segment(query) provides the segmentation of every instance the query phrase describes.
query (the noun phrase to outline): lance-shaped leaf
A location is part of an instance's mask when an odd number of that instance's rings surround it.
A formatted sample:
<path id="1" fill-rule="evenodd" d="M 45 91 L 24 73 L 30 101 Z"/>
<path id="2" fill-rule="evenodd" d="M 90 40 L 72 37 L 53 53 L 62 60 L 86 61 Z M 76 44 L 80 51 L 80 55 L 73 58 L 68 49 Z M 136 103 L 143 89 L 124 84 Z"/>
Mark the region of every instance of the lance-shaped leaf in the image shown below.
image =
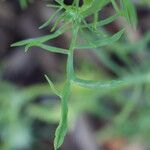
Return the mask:
<path id="1" fill-rule="evenodd" d="M 91 7 L 93 2 L 95 1 L 93 0 L 83 0 L 83 4 L 81 8 L 79 8 L 81 12 L 83 12 L 90 8 Z"/>
<path id="2" fill-rule="evenodd" d="M 64 54 L 68 54 L 68 50 L 61 48 L 55 47 L 40 43 L 35 43 L 37 44 L 30 44 L 26 45 L 25 49 L 26 53 L 29 49 L 30 48 L 34 46 L 39 47 L 43 49 L 51 52 Z"/>
<path id="3" fill-rule="evenodd" d="M 110 0 L 92 0 L 94 1 L 91 0 L 91 4 L 92 3 L 89 8 L 82 12 L 82 14 L 85 18 L 86 17 L 95 13 L 96 12 L 100 11 L 104 6 L 108 4 Z"/>
<path id="4" fill-rule="evenodd" d="M 39 43 L 43 43 L 47 41 L 55 38 L 61 35 L 67 31 L 69 29 L 64 28 L 64 26 L 62 27 L 52 34 L 43 36 L 37 38 L 33 38 L 25 40 L 18 42 L 15 43 L 11 45 L 11 47 L 22 46 L 24 46 L 28 44 L 32 44 L 35 45 Z"/>
<path id="5" fill-rule="evenodd" d="M 122 8 L 123 16 L 125 16 L 128 22 L 132 25 L 134 26 L 132 27 L 136 27 L 137 23 L 137 15 L 135 7 L 132 2 L 131 0 L 120 0 L 121 6 Z"/>
<path id="6" fill-rule="evenodd" d="M 113 88 L 124 83 L 122 80 L 116 80 L 103 82 L 101 81 L 96 81 L 86 80 L 80 79 L 76 77 L 76 78 L 73 79 L 74 82 L 78 85 L 85 88 L 96 89 L 111 88 Z"/>
<path id="7" fill-rule="evenodd" d="M 124 33 L 124 29 L 121 30 L 115 34 L 111 37 L 107 37 L 97 41 L 92 41 L 89 43 L 84 44 L 86 45 L 79 45 L 75 47 L 78 49 L 87 49 L 96 48 L 109 45 L 115 42 L 120 39 L 123 33 Z"/>
<path id="8" fill-rule="evenodd" d="M 66 81 L 62 94 L 61 103 L 61 119 L 58 127 L 55 133 L 54 148 L 56 150 L 61 146 L 64 140 L 65 135 L 66 137 L 67 130 L 67 126 L 68 110 L 68 106 L 67 102 L 68 103 L 67 101 L 69 97 L 70 93 L 70 81 Z"/>
<path id="9" fill-rule="evenodd" d="M 114 21 L 118 18 L 118 15 L 116 14 L 114 15 L 109 17 L 105 19 L 101 20 L 96 23 L 96 26 L 99 27 L 106 25 Z M 88 27 L 89 28 L 93 26 L 93 23 L 89 23 L 85 25 L 80 26 L 83 28 L 87 28 Z"/>
<path id="10" fill-rule="evenodd" d="M 147 73 L 143 73 L 136 75 L 132 74 L 122 78 L 122 79 L 117 80 L 105 81 L 94 81 L 81 79 L 77 77 L 74 77 L 72 81 L 78 85 L 85 88 L 96 89 L 107 89 L 120 87 L 124 87 L 132 85 L 138 85 L 144 83 L 150 83 L 150 72 L 145 72 Z"/>
<path id="11" fill-rule="evenodd" d="M 46 74 L 45 77 L 51 88 L 54 93 L 61 98 L 62 98 L 62 97 L 59 91 L 57 90 L 52 82 Z"/>
<path id="12" fill-rule="evenodd" d="M 41 29 L 46 27 L 49 26 L 51 22 L 58 14 L 62 9 L 62 7 L 60 7 L 55 13 L 51 15 L 49 19 L 42 25 L 38 28 Z"/>
<path id="13" fill-rule="evenodd" d="M 54 31 L 60 22 L 64 20 L 65 18 L 66 13 L 65 12 L 63 13 L 58 17 L 53 26 L 51 30 L 52 31 Z"/>

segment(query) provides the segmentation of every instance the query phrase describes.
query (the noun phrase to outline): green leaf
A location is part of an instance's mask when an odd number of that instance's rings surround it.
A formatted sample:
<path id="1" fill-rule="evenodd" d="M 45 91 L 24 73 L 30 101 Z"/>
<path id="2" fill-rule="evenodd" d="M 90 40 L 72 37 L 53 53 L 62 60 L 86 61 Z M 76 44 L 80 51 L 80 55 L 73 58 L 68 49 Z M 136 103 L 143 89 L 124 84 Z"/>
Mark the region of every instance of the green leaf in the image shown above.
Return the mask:
<path id="1" fill-rule="evenodd" d="M 114 21 L 118 18 L 118 15 L 116 14 L 114 15 L 109 17 L 103 20 L 101 20 L 96 23 L 96 26 L 99 27 L 106 25 Z M 88 25 L 88 29 L 89 28 L 93 26 L 93 23 L 88 23 L 90 24 L 80 26 L 83 28 L 87 28 Z"/>
<path id="2" fill-rule="evenodd" d="M 121 14 L 121 11 L 120 11 L 118 6 L 115 0 L 111 0 L 111 2 L 115 10 L 118 14 Z"/>
<path id="3" fill-rule="evenodd" d="M 81 12 L 83 12 L 87 10 L 87 9 L 91 7 L 94 0 L 83 0 L 83 4 L 81 8 L 80 9 Z"/>
<path id="4" fill-rule="evenodd" d="M 59 5 L 48 4 L 45 6 L 49 7 L 54 8 L 60 8 L 60 6 Z"/>
<path id="5" fill-rule="evenodd" d="M 60 7 L 55 13 L 51 15 L 51 16 L 44 24 L 39 27 L 39 29 L 42 29 L 50 25 L 50 24 L 53 18 L 54 19 L 57 15 L 62 9 L 62 7 Z"/>
<path id="6" fill-rule="evenodd" d="M 150 72 L 148 72 L 141 74 L 140 73 L 137 75 L 131 74 L 133 75 L 129 75 L 123 78 L 118 80 L 104 81 L 96 81 L 86 80 L 80 79 L 75 76 L 72 81 L 78 85 L 85 88 L 96 89 L 107 89 L 121 87 L 131 86 L 131 85 L 133 86 L 138 85 L 144 83 L 148 83 L 149 85 L 150 81 Z"/>
<path id="7" fill-rule="evenodd" d="M 68 50 L 61 48 L 50 46 L 45 44 L 39 43 L 31 46 L 36 46 L 48 51 L 58 53 L 64 54 L 68 54 Z"/>
<path id="8" fill-rule="evenodd" d="M 64 13 L 63 13 L 58 17 L 53 26 L 51 30 L 52 31 L 54 31 L 60 22 L 64 20 L 66 15 L 65 11 Z"/>
<path id="9" fill-rule="evenodd" d="M 93 0 L 92 3 L 88 9 L 85 10 L 87 11 L 85 11 L 81 14 L 85 17 L 86 17 L 95 13 L 96 12 L 100 11 L 104 6 L 108 4 L 110 0 Z"/>
<path id="10" fill-rule="evenodd" d="M 59 36 L 68 30 L 69 29 L 64 28 L 64 26 L 62 26 L 62 27 L 52 34 L 43 36 L 42 37 L 34 38 L 29 39 L 18 42 L 15 43 L 11 45 L 11 47 L 22 46 L 24 46 L 28 44 L 32 44 L 35 45 L 39 43 L 42 43 L 55 38 Z"/>
<path id="11" fill-rule="evenodd" d="M 109 45 L 115 42 L 120 39 L 123 33 L 124 33 L 124 29 L 121 30 L 115 34 L 111 37 L 107 37 L 100 40 L 95 41 L 91 41 L 90 43 L 83 45 L 76 46 L 77 49 L 89 49 L 96 48 Z"/>
<path id="12" fill-rule="evenodd" d="M 74 82 L 78 85 L 85 88 L 96 89 L 102 89 L 109 88 L 113 88 L 117 86 L 123 84 L 121 83 L 125 83 L 121 80 L 116 80 L 103 82 L 101 81 L 96 81 L 86 80 L 80 79 L 76 77 L 76 78 L 73 79 Z"/>
<path id="13" fill-rule="evenodd" d="M 70 93 L 70 87 L 71 89 L 70 81 L 66 81 L 62 94 L 61 103 L 61 118 L 58 128 L 56 129 L 55 136 L 54 145 L 54 149 L 57 150 L 62 144 L 64 140 L 65 135 L 66 137 L 67 130 L 68 110 L 68 103 L 67 105 L 68 101 L 67 103 Z"/>
<path id="14" fill-rule="evenodd" d="M 61 98 L 62 97 L 60 93 L 55 87 L 51 80 L 49 79 L 47 75 L 45 75 L 45 77 L 49 84 L 52 90 L 55 94 Z"/>
<path id="15" fill-rule="evenodd" d="M 132 2 L 131 0 L 120 0 L 122 8 L 124 18 L 125 16 L 127 20 L 133 27 L 135 27 L 137 26 L 137 15 L 135 7 Z"/>

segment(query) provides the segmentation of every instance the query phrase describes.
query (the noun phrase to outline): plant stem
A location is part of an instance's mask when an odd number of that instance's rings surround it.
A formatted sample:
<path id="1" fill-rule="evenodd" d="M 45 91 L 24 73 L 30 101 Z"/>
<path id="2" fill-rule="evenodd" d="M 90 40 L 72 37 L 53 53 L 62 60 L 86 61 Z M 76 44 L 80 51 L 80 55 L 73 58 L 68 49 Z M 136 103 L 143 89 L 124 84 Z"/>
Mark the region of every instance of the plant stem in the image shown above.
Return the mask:
<path id="1" fill-rule="evenodd" d="M 73 25 L 72 39 L 69 50 L 67 62 L 67 78 L 70 82 L 72 80 L 74 72 L 74 68 L 73 65 L 74 59 L 73 54 L 74 56 L 74 51 L 76 44 L 77 36 L 79 28 L 80 27 L 76 26 L 74 27 Z"/>
<path id="2" fill-rule="evenodd" d="M 79 30 L 78 27 L 75 27 L 75 29 L 73 25 L 73 29 L 72 38 L 69 50 L 67 61 L 67 66 L 66 70 L 67 74 L 67 78 L 65 84 L 62 95 L 63 96 L 62 99 L 62 103 L 67 105 L 64 107 L 66 108 L 62 108 L 62 116 L 64 112 L 66 114 L 65 117 L 66 118 L 67 118 L 67 114 L 68 110 L 67 102 L 70 94 L 71 88 L 71 80 L 73 79 L 74 75 L 74 67 L 73 65 L 74 59 L 73 55 L 74 57 L 74 48 L 76 44 L 76 42 L 78 31 Z"/>
<path id="3" fill-rule="evenodd" d="M 72 31 L 72 38 L 68 54 L 67 61 L 67 65 L 66 70 L 67 74 L 67 78 L 63 89 L 61 101 L 61 119 L 58 127 L 55 134 L 55 139 L 54 144 L 55 150 L 56 150 L 60 147 L 63 142 L 65 136 L 67 132 L 67 126 L 68 110 L 68 100 L 70 95 L 71 89 L 71 82 L 74 76 L 74 72 L 73 61 L 74 50 L 76 43 L 79 27 L 78 26 L 73 24 Z"/>

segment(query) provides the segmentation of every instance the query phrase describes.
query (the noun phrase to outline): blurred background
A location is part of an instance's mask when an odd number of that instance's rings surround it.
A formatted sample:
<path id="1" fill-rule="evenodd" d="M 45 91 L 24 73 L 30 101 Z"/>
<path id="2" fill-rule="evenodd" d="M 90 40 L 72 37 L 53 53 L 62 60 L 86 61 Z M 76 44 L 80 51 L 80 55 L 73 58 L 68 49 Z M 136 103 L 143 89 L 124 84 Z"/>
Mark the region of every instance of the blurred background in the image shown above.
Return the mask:
<path id="1" fill-rule="evenodd" d="M 113 89 L 105 90 L 88 90 L 74 85 L 69 102 L 69 131 L 60 150 L 150 150 L 150 58 L 150 0 L 133 0 L 137 10 L 138 18 L 138 26 L 136 30 L 132 30 L 130 26 L 119 19 L 101 29 L 109 34 L 116 33 L 123 25 L 126 29 L 126 35 L 119 41 L 112 45 L 97 49 L 78 51 L 75 54 L 75 59 L 74 63 L 76 72 L 82 78 L 94 80 L 106 80 L 117 79 L 128 76 L 127 85 Z M 54 133 L 60 118 L 60 101 L 58 97 L 53 94 L 44 77 L 44 74 L 47 74 L 60 90 L 65 80 L 66 57 L 64 55 L 51 53 L 38 48 L 34 47 L 26 54 L 23 47 L 10 48 L 10 45 L 14 42 L 29 38 L 41 36 L 50 33 L 50 26 L 39 31 L 38 27 L 48 19 L 55 9 L 44 6 L 47 2 L 43 0 L 37 0 L 33 1 L 26 7 L 20 5 L 19 0 L 0 0 L 0 150 L 53 150 L 53 145 Z M 69 44 L 70 34 L 68 33 L 47 43 L 52 45 L 65 48 Z M 105 18 L 114 13 L 111 4 L 99 13 L 101 18 Z M 70 4 L 71 0 L 65 0 L 66 4 Z M 133 86 L 132 82 L 138 82 Z"/>

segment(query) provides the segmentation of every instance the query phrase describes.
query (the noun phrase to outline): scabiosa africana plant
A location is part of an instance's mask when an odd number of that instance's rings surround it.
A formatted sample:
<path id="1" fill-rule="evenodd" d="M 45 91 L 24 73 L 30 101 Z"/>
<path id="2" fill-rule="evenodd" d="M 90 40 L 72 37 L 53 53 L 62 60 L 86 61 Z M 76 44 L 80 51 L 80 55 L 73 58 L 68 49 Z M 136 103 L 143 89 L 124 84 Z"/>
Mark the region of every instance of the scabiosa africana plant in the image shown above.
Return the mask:
<path id="1" fill-rule="evenodd" d="M 55 22 L 51 30 L 55 32 L 41 37 L 26 40 L 12 44 L 12 46 L 25 46 L 25 51 L 27 51 L 30 47 L 34 46 L 39 47 L 48 51 L 56 53 L 60 53 L 66 55 L 67 57 L 66 76 L 66 80 L 62 92 L 60 92 L 56 89 L 54 85 L 46 74 L 45 76 L 55 94 L 60 97 L 61 101 L 61 119 L 58 127 L 55 134 L 54 146 L 55 150 L 57 150 L 62 144 L 67 131 L 68 101 L 71 89 L 72 82 L 86 88 L 90 88 L 92 89 L 97 88 L 101 89 L 102 88 L 111 88 L 122 84 L 126 84 L 124 80 L 119 80 L 104 82 L 86 80 L 78 78 L 75 74 L 73 63 L 74 50 L 78 49 L 79 50 L 88 48 L 92 49 L 93 48 L 97 48 L 111 44 L 119 40 L 123 33 L 124 33 L 124 29 L 122 29 L 110 37 L 103 34 L 100 30 L 101 27 L 110 23 L 117 19 L 120 16 L 126 18 L 129 23 L 135 26 L 137 21 L 136 20 L 136 15 L 134 7 L 130 0 L 120 0 L 118 5 L 115 0 L 83 0 L 83 4 L 79 7 L 79 0 L 74 0 L 72 5 L 66 5 L 63 0 L 55 0 L 56 5 L 48 4 L 49 7 L 53 7 L 58 8 L 43 25 L 39 27 L 41 29 L 49 25 L 54 18 Z M 65 49 L 52 46 L 45 44 L 46 41 L 53 39 L 68 31 L 72 34 L 69 48 Z M 107 18 L 103 20 L 99 20 L 98 14 L 107 4 L 111 4 L 115 10 L 116 14 Z M 97 39 L 88 39 L 84 36 L 87 42 L 84 44 L 79 44 L 77 41 L 79 32 L 83 33 L 87 30 L 96 36 L 97 36 Z M 86 18 L 93 15 L 93 23 L 87 23 Z M 57 28 L 60 23 L 63 25 L 59 28 Z"/>

